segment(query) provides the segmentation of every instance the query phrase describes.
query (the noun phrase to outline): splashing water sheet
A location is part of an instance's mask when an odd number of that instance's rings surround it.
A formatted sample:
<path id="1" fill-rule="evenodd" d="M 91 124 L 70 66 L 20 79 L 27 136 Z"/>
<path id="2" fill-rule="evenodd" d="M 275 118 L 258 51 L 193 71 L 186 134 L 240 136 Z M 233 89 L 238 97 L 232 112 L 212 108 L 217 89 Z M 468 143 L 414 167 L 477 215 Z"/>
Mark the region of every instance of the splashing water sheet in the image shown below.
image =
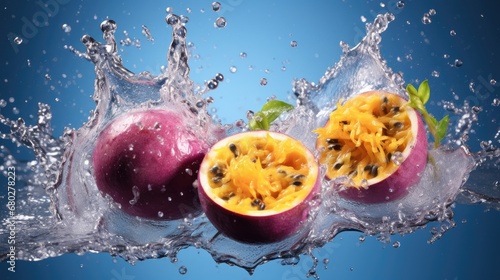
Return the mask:
<path id="1" fill-rule="evenodd" d="M 251 1 L 186 1 L 161 7 L 156 3 L 112 5 L 73 1 L 51 0 L 26 8 L 16 3 L 3 4 L 2 76 L 0 98 L 0 143 L 1 201 L 0 254 L 2 279 L 26 279 L 41 275 L 53 278 L 142 279 L 162 276 L 168 279 L 197 279 L 211 277 L 222 279 L 330 279 L 334 278 L 439 279 L 491 279 L 500 272 L 496 265 L 500 214 L 498 95 L 498 60 L 494 43 L 499 39 L 498 22 L 489 4 L 445 1 L 418 3 L 411 1 L 365 2 L 350 5 L 344 2 L 287 4 L 279 2 Z M 432 93 L 429 111 L 438 117 L 450 115 L 450 127 L 441 147 L 428 150 L 434 164 L 428 164 L 419 183 L 402 199 L 380 204 L 356 204 L 340 198 L 326 180 L 322 185 L 321 200 L 317 201 L 310 219 L 311 229 L 306 235 L 298 233 L 280 242 L 266 245 L 249 245 L 234 241 L 219 233 L 202 213 L 172 221 L 138 218 L 123 213 L 120 206 L 100 194 L 94 179 L 92 152 L 100 132 L 115 118 L 136 111 L 163 109 L 176 112 L 182 126 L 194 133 L 208 147 L 224 136 L 246 130 L 247 110 L 258 110 L 267 99 L 281 99 L 297 106 L 272 123 L 270 129 L 291 135 L 313 150 L 316 136 L 312 131 L 323 125 L 339 99 L 351 97 L 368 90 L 385 90 L 405 96 L 406 83 L 416 84 L 428 78 Z"/>

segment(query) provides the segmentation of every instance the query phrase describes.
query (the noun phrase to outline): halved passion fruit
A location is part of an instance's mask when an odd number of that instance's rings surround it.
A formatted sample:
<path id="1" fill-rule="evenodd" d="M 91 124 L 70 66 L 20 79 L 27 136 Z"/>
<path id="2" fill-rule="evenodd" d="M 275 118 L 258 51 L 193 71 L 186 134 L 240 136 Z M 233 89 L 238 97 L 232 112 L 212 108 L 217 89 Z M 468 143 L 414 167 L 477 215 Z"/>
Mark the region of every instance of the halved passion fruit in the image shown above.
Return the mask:
<path id="1" fill-rule="evenodd" d="M 206 155 L 200 167 L 199 174 L 199 196 L 202 207 L 208 218 L 217 229 L 230 238 L 247 243 L 268 243 L 283 240 L 299 230 L 306 223 L 311 207 L 311 202 L 314 196 L 319 190 L 320 183 L 318 165 L 314 156 L 302 143 L 286 135 L 274 132 L 264 131 L 253 131 L 236 134 L 226 138 L 214 145 Z"/>
<path id="2" fill-rule="evenodd" d="M 318 137 L 316 145 L 320 152 L 319 162 L 327 167 L 326 175 L 329 179 L 338 178 L 345 178 L 335 185 L 339 188 L 339 195 L 344 198 L 364 203 L 379 203 L 394 200 L 400 198 L 406 194 L 409 187 L 417 183 L 420 179 L 420 173 L 424 170 L 427 160 L 427 141 L 425 127 L 419 114 L 401 96 L 391 93 L 380 91 L 370 91 L 356 96 L 342 103 L 337 103 L 337 109 L 330 114 L 329 120 L 325 126 L 316 130 Z"/>

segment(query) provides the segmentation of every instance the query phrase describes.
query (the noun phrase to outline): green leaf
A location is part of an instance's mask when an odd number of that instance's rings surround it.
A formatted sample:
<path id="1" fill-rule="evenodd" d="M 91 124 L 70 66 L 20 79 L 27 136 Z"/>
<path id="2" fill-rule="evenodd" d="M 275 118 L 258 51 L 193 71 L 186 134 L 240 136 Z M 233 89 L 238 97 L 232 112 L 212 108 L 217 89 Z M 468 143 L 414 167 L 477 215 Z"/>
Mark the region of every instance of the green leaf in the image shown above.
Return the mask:
<path id="1" fill-rule="evenodd" d="M 256 114 L 255 112 L 253 119 L 250 120 L 249 124 L 249 128 L 252 130 L 268 130 L 269 128 L 269 123 L 268 119 L 265 115 L 265 114 L 261 112 L 257 112 Z"/>
<path id="2" fill-rule="evenodd" d="M 419 98 L 422 102 L 424 104 L 426 104 L 430 97 L 430 88 L 428 84 L 428 80 L 424 80 L 419 86 L 417 93 L 417 94 Z"/>
<path id="3" fill-rule="evenodd" d="M 409 94 L 411 99 L 411 96 L 418 96 L 417 90 L 412 84 L 408 84 L 406 88 L 406 89 Z"/>
<path id="4" fill-rule="evenodd" d="M 262 106 L 261 112 L 267 117 L 267 121 L 270 123 L 277 119 L 284 112 L 292 110 L 294 106 L 285 102 L 277 100 L 271 100 L 266 103 Z"/>
<path id="5" fill-rule="evenodd" d="M 438 143 L 446 136 L 447 130 L 449 123 L 449 118 L 447 114 L 445 117 L 444 117 L 438 122 L 436 132 L 436 142 Z"/>
<path id="6" fill-rule="evenodd" d="M 249 125 L 250 130 L 268 130 L 271 123 L 279 117 L 284 112 L 292 110 L 294 106 L 285 102 L 277 100 L 271 100 L 265 103 L 260 111 L 254 114 L 254 118 L 250 120 Z"/>

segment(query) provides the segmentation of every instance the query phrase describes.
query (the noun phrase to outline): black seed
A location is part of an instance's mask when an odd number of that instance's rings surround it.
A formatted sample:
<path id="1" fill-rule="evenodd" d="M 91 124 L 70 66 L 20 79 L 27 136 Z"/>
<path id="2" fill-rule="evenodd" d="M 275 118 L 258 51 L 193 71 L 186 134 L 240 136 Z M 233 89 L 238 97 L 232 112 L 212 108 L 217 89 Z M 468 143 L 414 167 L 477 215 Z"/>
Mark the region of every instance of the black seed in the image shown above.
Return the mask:
<path id="1" fill-rule="evenodd" d="M 223 200 L 227 200 L 226 201 L 235 196 L 236 195 L 232 192 L 230 192 L 230 193 L 222 197 Z"/>
<path id="2" fill-rule="evenodd" d="M 383 98 L 383 103 L 388 103 L 388 99 L 385 95 Z"/>
<path id="3" fill-rule="evenodd" d="M 396 122 L 395 124 L 394 122 L 394 128 L 398 129 L 402 129 L 404 126 L 404 124 L 400 122 Z"/>
<path id="4" fill-rule="evenodd" d="M 340 124 L 342 124 L 347 125 L 348 123 L 348 121 L 341 121 Z"/>
<path id="5" fill-rule="evenodd" d="M 252 159 L 252 162 L 255 163 L 256 163 L 257 159 Z"/>
<path id="6" fill-rule="evenodd" d="M 392 153 L 388 153 L 387 156 L 387 160 L 388 162 L 392 160 Z"/>
<path id="7" fill-rule="evenodd" d="M 260 205 L 261 203 L 262 202 L 258 199 L 255 199 L 255 200 L 251 202 L 251 206 L 255 207 L 256 206 Z"/>
<path id="8" fill-rule="evenodd" d="M 214 174 L 218 173 L 220 171 L 220 167 L 216 165 L 217 166 L 212 167 L 210 170 L 211 173 Z"/>
<path id="9" fill-rule="evenodd" d="M 238 158 L 238 152 L 237 148 L 235 144 L 231 143 L 230 145 L 229 143 L 229 148 L 236 158 L 237 156 Z"/>
<path id="10" fill-rule="evenodd" d="M 264 210 L 266 206 L 265 205 L 262 201 L 259 205 L 259 210 Z"/>
<path id="11" fill-rule="evenodd" d="M 302 184 L 302 182 L 298 181 L 294 181 L 292 184 L 292 185 L 297 186 L 301 186 Z"/>
<path id="12" fill-rule="evenodd" d="M 297 174 L 297 175 L 292 176 L 293 179 L 298 180 L 305 178 L 306 176 L 301 174 Z"/>
<path id="13" fill-rule="evenodd" d="M 282 170 L 278 170 L 277 172 L 281 174 L 287 175 L 286 174 L 288 173 L 286 171 Z"/>
<path id="14" fill-rule="evenodd" d="M 215 174 L 215 177 L 218 177 L 223 178 L 224 176 L 225 175 L 221 172 L 219 172 Z"/>
<path id="15" fill-rule="evenodd" d="M 342 148 L 343 147 L 339 144 L 332 144 L 334 145 L 329 145 L 328 148 L 329 150 L 333 150 L 332 149 L 336 151 L 340 151 Z"/>
<path id="16" fill-rule="evenodd" d="M 400 111 L 400 107 L 398 106 L 396 106 L 391 109 L 391 110 L 396 113 Z"/>
<path id="17" fill-rule="evenodd" d="M 378 175 L 378 166 L 374 165 L 373 165 L 370 171 L 370 173 L 373 177 L 377 177 Z"/>
<path id="18" fill-rule="evenodd" d="M 372 169 L 372 165 L 367 165 L 364 167 L 364 171 L 370 171 Z"/>
<path id="19" fill-rule="evenodd" d="M 335 144 L 339 143 L 339 140 L 338 139 L 334 139 L 328 138 L 327 137 L 326 142 L 330 144 Z"/>
<path id="20" fill-rule="evenodd" d="M 336 163 L 335 162 L 334 169 L 339 170 L 343 165 L 343 163 Z"/>
<path id="21" fill-rule="evenodd" d="M 384 114 L 387 114 L 388 113 L 387 106 L 386 108 L 385 104 L 382 105 L 382 110 Z"/>

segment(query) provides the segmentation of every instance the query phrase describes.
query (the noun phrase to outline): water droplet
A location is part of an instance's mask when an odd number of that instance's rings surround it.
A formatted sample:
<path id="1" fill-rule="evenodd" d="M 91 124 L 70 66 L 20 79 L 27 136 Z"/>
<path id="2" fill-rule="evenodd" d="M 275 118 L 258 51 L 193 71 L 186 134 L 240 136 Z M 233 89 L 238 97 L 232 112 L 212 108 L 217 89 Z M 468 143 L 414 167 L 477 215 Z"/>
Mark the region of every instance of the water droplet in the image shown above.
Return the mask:
<path id="1" fill-rule="evenodd" d="M 181 275 L 185 275 L 187 272 L 187 268 L 184 266 L 180 266 L 179 268 L 179 272 Z"/>
<path id="2" fill-rule="evenodd" d="M 48 73 L 44 75 L 45 79 L 47 80 L 51 80 L 51 78 L 50 73 L 49 75 Z"/>
<path id="3" fill-rule="evenodd" d="M 455 59 L 454 66 L 457 67 L 461 67 L 463 65 L 463 61 L 460 59 Z"/>
<path id="4" fill-rule="evenodd" d="M 425 24 L 430 24 L 431 22 L 430 15 L 427 13 L 425 13 L 422 18 L 422 23 Z"/>
<path id="5" fill-rule="evenodd" d="M 247 57 L 247 53 L 246 52 L 242 52 L 239 54 L 240 58 L 246 58 Z"/>
<path id="6" fill-rule="evenodd" d="M 360 18 L 363 23 L 365 23 L 367 20 L 365 16 L 361 16 Z"/>
<path id="7" fill-rule="evenodd" d="M 358 240 L 361 242 L 364 242 L 366 240 L 366 236 L 364 235 L 360 235 L 362 236 L 359 236 Z"/>
<path id="8" fill-rule="evenodd" d="M 224 78 L 223 74 L 219 73 L 217 73 L 215 77 L 215 78 L 218 82 L 222 82 L 224 79 Z"/>
<path id="9" fill-rule="evenodd" d="M 162 211 L 158 211 L 157 215 L 159 215 L 157 216 L 161 218 L 165 215 L 164 214 Z"/>
<path id="10" fill-rule="evenodd" d="M 218 17 L 215 22 L 214 25 L 215 27 L 220 28 L 224 28 L 226 26 L 226 22 L 227 23 L 225 18 L 223 17 Z"/>
<path id="11" fill-rule="evenodd" d="M 281 69 L 282 71 L 286 71 L 286 66 L 282 66 Z"/>
<path id="12" fill-rule="evenodd" d="M 136 204 L 138 200 L 140 195 L 139 188 L 137 186 L 133 186 L 132 189 L 133 197 L 134 198 L 129 201 L 129 204 L 133 205 Z"/>
<path id="13" fill-rule="evenodd" d="M 431 77 L 436 77 L 436 78 L 440 76 L 440 72 L 435 70 L 433 71 L 432 71 L 431 75 L 433 76 Z"/>
<path id="14" fill-rule="evenodd" d="M 167 7 L 166 9 L 166 13 L 170 13 L 169 14 L 173 13 L 173 8 L 171 7 Z"/>
<path id="15" fill-rule="evenodd" d="M 456 31 L 455 30 L 451 30 L 450 33 L 451 36 L 456 36 Z"/>
<path id="16" fill-rule="evenodd" d="M 0 99 L 0 108 L 2 108 L 6 107 L 7 103 L 6 100 L 2 99 Z"/>
<path id="17" fill-rule="evenodd" d="M 450 58 L 450 55 L 448 54 L 444 54 L 443 57 L 443 58 L 447 59 Z"/>
<path id="18" fill-rule="evenodd" d="M 185 16 L 186 15 L 181 15 L 180 17 L 180 21 L 185 24 L 189 22 L 189 17 Z"/>
<path id="19" fill-rule="evenodd" d="M 14 43 L 18 45 L 20 45 L 23 41 L 24 40 L 20 37 L 15 37 L 14 39 Z"/>
<path id="20" fill-rule="evenodd" d="M 297 47 L 298 44 L 297 41 L 293 40 L 290 42 L 290 46 L 293 47 Z"/>
<path id="21" fill-rule="evenodd" d="M 400 165 L 402 162 L 404 158 L 403 159 L 403 154 L 401 152 L 397 151 L 391 156 L 391 158 L 392 162 L 397 165 Z"/>
<path id="22" fill-rule="evenodd" d="M 20 111 L 17 107 L 13 107 L 12 109 L 12 113 L 16 115 L 17 115 L 21 112 Z"/>
<path id="23" fill-rule="evenodd" d="M 262 78 L 260 81 L 260 85 L 265 86 L 267 85 L 268 81 L 266 78 Z"/>
<path id="24" fill-rule="evenodd" d="M 173 14 L 169 14 L 168 16 L 167 14 L 166 21 L 168 25 L 174 25 L 178 24 L 178 23 L 180 20 L 178 16 Z"/>
<path id="25" fill-rule="evenodd" d="M 392 245 L 393 248 L 399 248 L 401 244 L 399 241 L 395 241 Z"/>
<path id="26" fill-rule="evenodd" d="M 496 85 L 497 81 L 495 79 L 491 79 L 490 82 L 491 85 Z"/>
<path id="27" fill-rule="evenodd" d="M 100 28 L 102 32 L 107 32 L 116 30 L 117 26 L 116 27 L 116 22 L 113 20 L 105 20 L 100 24 Z"/>
<path id="28" fill-rule="evenodd" d="M 187 175 L 192 176 L 193 174 L 193 173 L 192 169 L 188 168 L 185 169 L 186 174 L 189 174 Z"/>
<path id="29" fill-rule="evenodd" d="M 146 25 L 142 25 L 141 28 L 142 26 L 142 30 L 141 32 L 147 39 L 148 40 L 152 42 L 154 41 L 154 39 L 152 35 L 150 30 L 149 29 Z"/>
<path id="30" fill-rule="evenodd" d="M 218 81 L 214 79 L 211 79 L 209 82 L 208 80 L 207 87 L 212 90 L 217 88 L 218 86 Z"/>
<path id="31" fill-rule="evenodd" d="M 437 13 L 435 9 L 430 9 L 429 11 L 429 15 L 432 16 L 436 15 L 436 13 Z"/>
<path id="32" fill-rule="evenodd" d="M 71 26 L 65 23 L 66 24 L 63 24 L 61 28 L 62 28 L 62 29 L 65 33 L 69 33 L 71 30 Z"/>
<path id="33" fill-rule="evenodd" d="M 461 222 L 462 222 L 462 224 L 468 223 L 467 222 L 467 221 L 464 217 Z"/>
<path id="34" fill-rule="evenodd" d="M 213 2 L 211 6 L 212 6 L 212 10 L 216 12 L 218 12 L 220 9 L 221 8 L 221 4 L 218 2 Z"/>
<path id="35" fill-rule="evenodd" d="M 231 66 L 229 69 L 230 73 L 236 73 L 237 71 L 237 67 L 235 66 Z"/>
<path id="36" fill-rule="evenodd" d="M 401 0 L 397 2 L 396 6 L 399 8 L 404 8 L 405 4 L 405 2 Z"/>
<path id="37" fill-rule="evenodd" d="M 492 101 L 492 105 L 496 107 L 500 106 L 500 98 L 494 98 L 493 103 Z"/>

